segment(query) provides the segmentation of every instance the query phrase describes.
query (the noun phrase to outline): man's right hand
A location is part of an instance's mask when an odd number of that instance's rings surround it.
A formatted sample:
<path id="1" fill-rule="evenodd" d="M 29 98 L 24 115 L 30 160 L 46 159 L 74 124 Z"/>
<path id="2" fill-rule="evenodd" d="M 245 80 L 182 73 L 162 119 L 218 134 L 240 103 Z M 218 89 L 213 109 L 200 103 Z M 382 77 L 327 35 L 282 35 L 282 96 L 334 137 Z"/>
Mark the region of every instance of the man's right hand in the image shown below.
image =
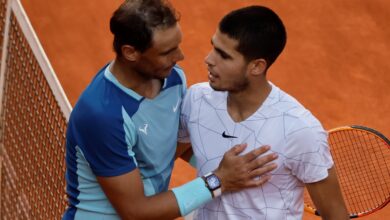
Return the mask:
<path id="1" fill-rule="evenodd" d="M 270 176 L 266 174 L 273 170 L 277 167 L 275 163 L 269 163 L 274 160 L 279 156 L 275 153 L 268 154 L 264 156 L 260 156 L 269 150 L 271 148 L 268 146 L 263 146 L 259 148 L 253 150 L 243 155 L 238 155 L 245 150 L 247 144 L 240 144 L 236 145 L 224 154 L 223 158 L 218 168 L 214 172 L 220 179 L 222 184 L 221 185 L 222 192 L 227 191 L 236 191 L 244 188 L 255 187 L 262 185 L 270 179 Z"/>

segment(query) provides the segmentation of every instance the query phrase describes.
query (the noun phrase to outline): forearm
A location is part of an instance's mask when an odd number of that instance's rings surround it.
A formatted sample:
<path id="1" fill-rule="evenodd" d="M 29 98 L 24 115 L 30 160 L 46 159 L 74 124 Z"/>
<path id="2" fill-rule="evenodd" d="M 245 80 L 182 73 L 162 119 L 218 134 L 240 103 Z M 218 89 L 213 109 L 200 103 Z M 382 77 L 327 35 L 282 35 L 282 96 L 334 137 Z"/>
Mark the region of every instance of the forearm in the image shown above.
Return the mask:
<path id="1" fill-rule="evenodd" d="M 182 186 L 175 188 L 171 191 L 160 193 L 156 195 L 148 197 L 144 195 L 143 186 L 144 188 L 138 169 L 120 176 L 105 178 L 101 177 L 97 177 L 98 180 L 109 200 L 117 212 L 121 219 L 173 219 L 182 215 L 186 215 L 191 211 L 197 208 L 201 205 L 211 200 L 211 193 L 205 185 L 205 183 L 200 177 Z"/>
<path id="2" fill-rule="evenodd" d="M 211 201 L 212 198 L 210 190 L 206 188 L 205 183 L 201 178 L 196 178 L 195 180 L 191 181 L 184 185 L 175 188 L 171 191 L 165 192 L 154 196 L 148 197 L 142 201 L 138 203 L 138 207 L 135 207 L 132 211 L 132 213 L 136 213 L 136 215 L 129 215 L 129 218 L 122 218 L 125 219 L 172 219 L 177 217 L 186 215 L 195 209 L 198 208 L 205 203 Z"/>
<path id="3" fill-rule="evenodd" d="M 155 219 L 156 216 L 159 219 L 171 219 L 180 216 L 184 216 L 188 214 L 192 211 L 198 208 L 205 203 L 211 201 L 212 197 L 211 193 L 205 184 L 204 180 L 200 178 L 197 178 L 179 187 L 174 188 L 173 190 L 150 197 L 146 201 L 146 206 L 150 206 L 141 212 L 142 218 L 151 219 Z M 155 211 L 160 209 L 161 213 L 157 213 L 151 214 L 151 212 Z M 164 204 L 163 208 L 160 204 Z"/>
<path id="4" fill-rule="evenodd" d="M 321 212 L 321 218 L 324 220 L 335 220 L 333 219 L 341 220 L 345 220 L 350 219 L 348 214 L 345 210 L 342 205 L 340 206 L 334 205 L 330 208 L 332 208 L 332 211 L 328 212 Z"/>
<path id="5" fill-rule="evenodd" d="M 120 216 L 122 220 L 131 220 L 154 219 L 158 220 L 163 219 L 174 219 L 181 216 L 178 204 L 175 196 L 172 191 L 168 191 L 154 196 L 140 198 L 138 201 L 128 205 L 128 209 L 121 211 L 117 210 Z"/>

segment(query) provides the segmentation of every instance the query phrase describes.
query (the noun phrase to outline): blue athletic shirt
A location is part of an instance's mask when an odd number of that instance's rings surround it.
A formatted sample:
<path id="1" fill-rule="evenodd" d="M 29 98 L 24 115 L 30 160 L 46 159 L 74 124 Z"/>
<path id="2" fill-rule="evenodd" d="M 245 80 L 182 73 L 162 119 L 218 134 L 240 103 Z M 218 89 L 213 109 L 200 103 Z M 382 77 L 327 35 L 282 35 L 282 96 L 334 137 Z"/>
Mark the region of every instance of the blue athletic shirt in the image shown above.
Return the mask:
<path id="1" fill-rule="evenodd" d="M 101 69 L 79 99 L 71 114 L 66 135 L 66 170 L 67 192 L 69 199 L 69 206 L 62 219 L 120 219 L 97 181 L 96 176 L 108 177 L 122 175 L 138 168 L 141 173 L 144 185 L 145 195 L 150 196 L 167 190 L 174 162 L 174 157 L 176 149 L 181 102 L 186 89 L 186 83 L 184 73 L 177 65 L 173 68 L 170 75 L 166 78 L 159 94 L 153 100 L 141 96 L 132 90 L 121 85 L 109 70 L 109 64 Z"/>

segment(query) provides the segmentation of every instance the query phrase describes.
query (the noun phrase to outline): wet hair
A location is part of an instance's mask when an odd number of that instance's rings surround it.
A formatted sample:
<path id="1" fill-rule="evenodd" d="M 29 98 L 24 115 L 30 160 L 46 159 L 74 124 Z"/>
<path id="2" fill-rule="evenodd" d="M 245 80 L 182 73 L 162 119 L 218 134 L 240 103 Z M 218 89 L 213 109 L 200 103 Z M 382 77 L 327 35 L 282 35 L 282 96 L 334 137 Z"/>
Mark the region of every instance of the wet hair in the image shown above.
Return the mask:
<path id="1" fill-rule="evenodd" d="M 284 48 L 286 43 L 286 30 L 281 20 L 275 12 L 268 8 L 263 6 L 250 6 L 236 10 L 235 10 L 223 17 L 219 24 L 219 28 L 220 32 L 227 35 L 231 38 L 237 40 L 239 43 L 236 50 L 241 53 L 248 62 L 252 60 L 261 58 L 266 60 L 268 69 L 280 54 Z"/>
<path id="2" fill-rule="evenodd" d="M 113 14 L 110 20 L 110 30 L 114 36 L 113 45 L 114 50 L 118 56 L 122 56 L 121 46 L 125 45 L 132 45 L 137 51 L 143 52 L 152 46 L 153 31 L 157 29 L 162 29 L 172 27 L 179 21 L 179 15 L 167 0 L 127 0 L 121 4 L 117 10 Z"/>

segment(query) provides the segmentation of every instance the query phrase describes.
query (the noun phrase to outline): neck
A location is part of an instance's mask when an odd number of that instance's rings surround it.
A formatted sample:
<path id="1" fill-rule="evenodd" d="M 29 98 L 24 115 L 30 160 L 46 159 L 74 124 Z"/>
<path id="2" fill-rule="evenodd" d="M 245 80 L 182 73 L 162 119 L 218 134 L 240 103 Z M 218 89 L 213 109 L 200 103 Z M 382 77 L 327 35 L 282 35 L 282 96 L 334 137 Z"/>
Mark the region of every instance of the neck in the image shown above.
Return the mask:
<path id="1" fill-rule="evenodd" d="M 111 72 L 119 82 L 121 85 L 134 91 L 140 95 L 147 98 L 153 98 L 158 95 L 161 88 L 162 84 L 161 80 L 155 79 L 156 78 L 147 77 L 143 74 L 135 70 L 133 65 L 127 61 L 125 61 L 120 58 L 116 58 L 112 64 L 110 68 Z"/>
<path id="2" fill-rule="evenodd" d="M 228 92 L 227 105 L 228 111 L 230 115 L 235 122 L 240 122 L 245 120 L 258 110 L 261 106 L 271 91 L 272 87 L 265 78 L 258 83 L 254 84 L 250 84 L 245 90 L 238 92 Z"/>

